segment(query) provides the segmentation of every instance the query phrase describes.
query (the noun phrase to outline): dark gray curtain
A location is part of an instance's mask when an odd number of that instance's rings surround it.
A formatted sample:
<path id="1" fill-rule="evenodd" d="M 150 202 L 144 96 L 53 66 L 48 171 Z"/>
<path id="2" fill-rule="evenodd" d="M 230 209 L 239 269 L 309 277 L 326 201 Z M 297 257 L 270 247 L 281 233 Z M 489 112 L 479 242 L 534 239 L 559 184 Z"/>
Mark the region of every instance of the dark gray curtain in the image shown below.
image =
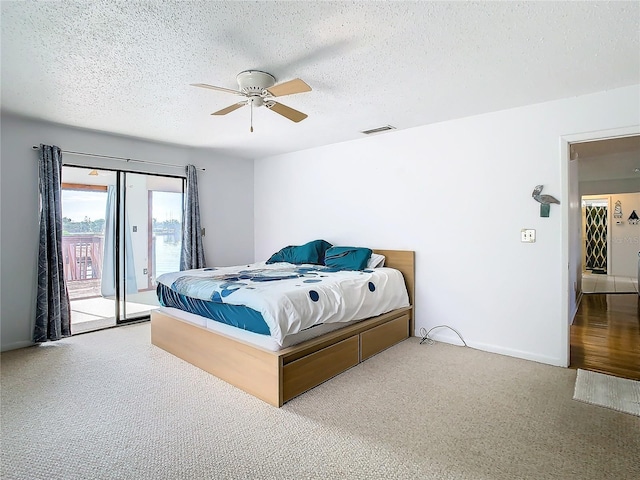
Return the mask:
<path id="1" fill-rule="evenodd" d="M 62 253 L 61 177 L 62 169 L 61 149 L 56 146 L 50 146 L 41 144 L 39 152 L 39 178 L 40 208 L 38 271 L 36 318 L 33 338 L 35 343 L 57 340 L 70 335 L 70 308 L 69 297 L 64 275 L 64 259 Z"/>
<path id="2" fill-rule="evenodd" d="M 180 270 L 184 270 L 202 268 L 206 266 L 203 246 L 202 241 L 197 182 L 197 173 L 196 168 L 192 165 L 186 165 L 186 184 L 185 205 L 183 217 L 182 245 L 180 263 Z"/>

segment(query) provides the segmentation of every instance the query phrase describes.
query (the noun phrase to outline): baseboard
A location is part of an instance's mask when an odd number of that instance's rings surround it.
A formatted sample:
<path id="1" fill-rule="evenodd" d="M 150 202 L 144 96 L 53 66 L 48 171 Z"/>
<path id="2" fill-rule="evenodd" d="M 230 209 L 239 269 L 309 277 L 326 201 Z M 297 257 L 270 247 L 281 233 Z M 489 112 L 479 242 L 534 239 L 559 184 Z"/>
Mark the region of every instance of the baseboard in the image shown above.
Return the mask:
<path id="1" fill-rule="evenodd" d="M 22 341 L 18 342 L 15 342 L 7 345 L 3 345 L 0 347 L 0 351 L 3 352 L 31 346 L 35 345 L 35 343 L 34 342 L 26 341 Z"/>
<path id="2" fill-rule="evenodd" d="M 513 357 L 523 359 L 554 366 L 567 367 L 566 361 L 559 358 L 550 357 L 526 351 L 512 349 L 496 345 L 470 341 L 465 339 L 466 346 L 484 351 Z M 462 346 L 463 345 L 459 337 L 454 333 L 445 332 L 438 333 L 432 332 L 428 337 L 439 342 Z"/>

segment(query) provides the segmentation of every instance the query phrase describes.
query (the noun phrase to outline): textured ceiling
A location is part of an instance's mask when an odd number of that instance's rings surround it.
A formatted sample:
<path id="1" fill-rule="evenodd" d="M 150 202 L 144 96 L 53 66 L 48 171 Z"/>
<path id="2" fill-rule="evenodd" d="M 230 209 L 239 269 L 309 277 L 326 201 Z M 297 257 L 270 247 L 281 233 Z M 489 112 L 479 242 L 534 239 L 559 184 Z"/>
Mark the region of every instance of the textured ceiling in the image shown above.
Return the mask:
<path id="1" fill-rule="evenodd" d="M 401 129 L 487 112 L 640 83 L 639 2 L 291 2 L 166 1 L 122 2 L 96 0 L 89 2 L 2 2 L 2 110 L 64 124 L 178 144 L 217 149 L 229 156 L 256 158 L 364 137 L 359 131 L 389 124 Z M 223 92 L 194 88 L 189 83 L 205 83 L 236 89 L 235 74 L 250 68 L 268 71 L 280 82 L 299 77 L 308 83 L 314 91 L 280 98 L 281 102 L 310 116 L 297 124 L 263 107 L 254 111 L 254 133 L 249 133 L 249 107 L 241 108 L 225 116 L 210 116 L 212 112 L 237 102 L 239 97 Z"/>

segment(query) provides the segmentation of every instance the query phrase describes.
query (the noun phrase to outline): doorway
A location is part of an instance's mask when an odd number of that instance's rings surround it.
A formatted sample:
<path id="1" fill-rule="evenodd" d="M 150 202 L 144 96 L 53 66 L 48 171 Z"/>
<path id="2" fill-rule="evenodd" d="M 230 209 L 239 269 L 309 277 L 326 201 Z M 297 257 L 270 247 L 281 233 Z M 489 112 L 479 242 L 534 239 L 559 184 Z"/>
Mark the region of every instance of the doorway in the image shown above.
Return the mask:
<path id="1" fill-rule="evenodd" d="M 583 294 L 602 293 L 637 293 L 638 289 L 635 268 L 631 265 L 640 247 L 640 229 L 634 237 L 634 230 L 623 217 L 623 211 L 629 212 L 629 207 L 632 211 L 636 206 L 640 206 L 640 193 L 631 193 L 619 194 L 614 193 L 603 195 L 582 195 L 583 250 L 582 261 L 582 290 Z M 633 243 L 637 246 L 634 252 Z"/>
<path id="2" fill-rule="evenodd" d="M 628 301 L 637 306 L 630 312 L 636 325 L 640 319 L 640 313 L 638 309 L 637 270 L 640 230 L 636 231 L 626 222 L 616 218 L 612 226 L 613 205 L 617 205 L 620 196 L 624 196 L 622 203 L 628 211 L 633 209 L 633 202 L 640 198 L 638 191 L 640 172 L 638 161 L 640 157 L 640 126 L 636 126 L 601 132 L 593 132 L 563 137 L 563 175 L 567 182 L 568 197 L 564 212 L 567 229 L 563 228 L 563 237 L 565 244 L 563 278 L 566 282 L 567 292 L 564 303 L 568 317 L 568 325 L 571 332 L 580 328 L 580 323 L 601 322 L 600 313 L 590 304 L 600 297 L 606 299 L 598 304 L 608 310 L 613 302 Z M 607 218 L 606 251 L 600 250 L 596 255 L 601 257 L 587 266 L 586 245 L 586 205 L 582 208 L 582 196 L 606 198 L 606 213 L 600 209 L 596 216 Z M 596 276 L 608 279 L 609 284 L 620 275 L 628 277 L 630 288 L 623 293 L 616 290 L 606 294 L 592 294 L 587 283 L 583 281 L 583 273 L 596 270 L 607 272 Z M 591 351 L 595 344 L 580 335 L 573 335 L 572 339 L 567 338 L 568 366 L 577 353 L 603 358 L 606 353 Z M 609 326 L 601 330 L 598 345 L 607 349 L 614 348 L 617 340 L 612 334 L 615 327 Z M 563 345 L 565 340 L 563 331 Z"/>
<path id="3" fill-rule="evenodd" d="M 181 248 L 182 205 L 184 186 L 184 178 L 130 172 L 118 170 L 107 170 L 70 166 L 63 166 L 62 178 L 63 253 L 65 275 L 71 303 L 71 331 L 75 334 L 148 318 L 152 309 L 160 307 L 155 292 L 155 278 L 165 271 L 178 270 L 179 253 Z"/>
<path id="4" fill-rule="evenodd" d="M 584 228 L 583 233 L 584 242 L 583 251 L 583 271 L 587 271 L 593 274 L 602 274 L 606 276 L 607 272 L 609 245 L 609 214 L 609 197 L 594 197 L 582 196 L 583 224 Z"/>

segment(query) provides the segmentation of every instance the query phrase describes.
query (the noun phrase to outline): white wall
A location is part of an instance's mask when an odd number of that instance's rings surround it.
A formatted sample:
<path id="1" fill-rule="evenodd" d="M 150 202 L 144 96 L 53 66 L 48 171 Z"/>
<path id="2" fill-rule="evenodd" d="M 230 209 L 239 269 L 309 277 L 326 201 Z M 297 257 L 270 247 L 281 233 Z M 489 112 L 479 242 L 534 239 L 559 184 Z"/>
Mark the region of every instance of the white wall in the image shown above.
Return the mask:
<path id="1" fill-rule="evenodd" d="M 640 251 L 640 224 L 633 225 L 629 224 L 628 219 L 634 209 L 638 216 L 640 216 L 640 193 L 633 194 L 615 194 L 610 196 L 610 202 L 611 208 L 609 213 L 611 230 L 609 246 L 611 250 L 611 264 L 608 270 L 609 275 L 623 276 L 637 278 L 638 254 Z M 620 220 L 613 218 L 613 209 L 617 201 L 621 201 L 623 216 Z"/>
<path id="2" fill-rule="evenodd" d="M 562 164 L 561 136 L 640 124 L 640 85 L 415 128 L 255 161 L 255 255 L 259 261 L 285 245 L 323 238 L 333 243 L 416 251 L 416 333 L 444 323 L 460 331 L 469 346 L 557 365 L 568 364 L 568 237 L 563 236 L 563 224 L 568 225 L 568 168 Z M 539 205 L 530 197 L 535 184 L 544 184 L 544 192 L 560 198 L 564 205 L 552 207 L 550 218 L 539 217 Z M 520 228 L 536 228 L 537 243 L 520 244 Z M 437 338 L 457 343 L 457 336 L 444 328 L 435 332 Z"/>
<path id="3" fill-rule="evenodd" d="M 31 344 L 35 304 L 38 240 L 38 195 L 37 152 L 30 147 L 41 143 L 59 145 L 62 149 L 126 157 L 180 165 L 193 164 L 207 169 L 199 174 L 199 186 L 201 214 L 206 233 L 204 244 L 208 264 L 227 265 L 246 263 L 253 260 L 253 161 L 222 157 L 213 150 L 188 148 L 140 140 L 24 119 L 3 113 L 1 119 L 1 159 L 0 286 L 0 333 L 2 351 Z M 113 160 L 64 155 L 65 162 L 107 168 L 127 168 L 133 171 L 178 175 L 184 175 L 184 169 L 121 162 Z"/>
<path id="4" fill-rule="evenodd" d="M 580 182 L 579 186 L 581 195 L 595 195 L 615 193 L 632 193 L 640 191 L 640 180 L 635 178 L 630 179 L 608 180 Z"/>

